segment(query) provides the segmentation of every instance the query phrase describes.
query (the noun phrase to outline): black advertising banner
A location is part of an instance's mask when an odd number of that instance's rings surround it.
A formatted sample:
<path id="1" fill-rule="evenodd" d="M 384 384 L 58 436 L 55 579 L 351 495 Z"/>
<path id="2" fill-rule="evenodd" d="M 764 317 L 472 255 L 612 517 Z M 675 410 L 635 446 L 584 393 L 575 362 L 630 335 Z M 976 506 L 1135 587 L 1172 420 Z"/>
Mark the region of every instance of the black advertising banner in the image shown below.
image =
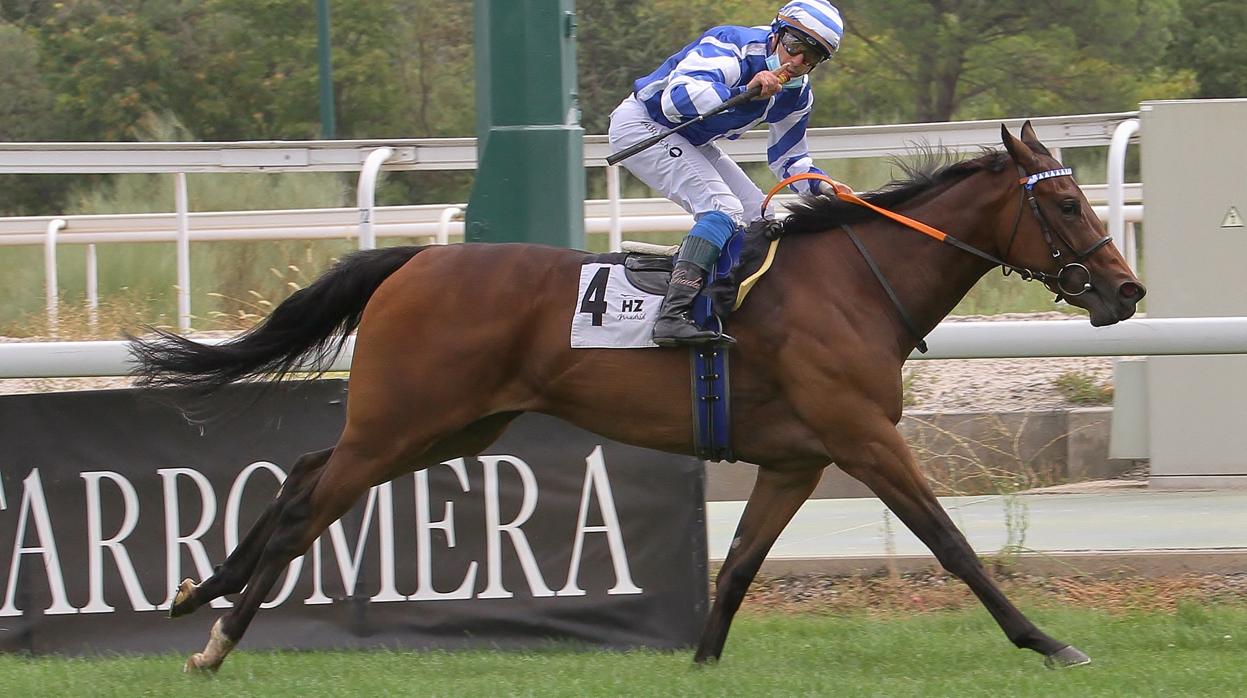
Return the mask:
<path id="1" fill-rule="evenodd" d="M 603 647 L 684 647 L 694 644 L 708 605 L 702 469 L 699 461 L 614 443 L 547 416 L 524 414 L 482 455 L 450 461 L 377 487 L 288 568 L 252 624 L 241 648 L 442 647 L 523 647 L 561 639 Z M 172 592 L 183 577 L 201 581 L 250 528 L 300 454 L 333 446 L 343 425 L 346 399 L 345 381 L 325 380 L 266 389 L 256 385 L 234 385 L 207 401 L 183 402 L 184 392 L 123 390 L 0 397 L 0 651 L 59 653 L 199 651 L 232 597 L 225 597 L 185 618 L 167 619 Z"/>

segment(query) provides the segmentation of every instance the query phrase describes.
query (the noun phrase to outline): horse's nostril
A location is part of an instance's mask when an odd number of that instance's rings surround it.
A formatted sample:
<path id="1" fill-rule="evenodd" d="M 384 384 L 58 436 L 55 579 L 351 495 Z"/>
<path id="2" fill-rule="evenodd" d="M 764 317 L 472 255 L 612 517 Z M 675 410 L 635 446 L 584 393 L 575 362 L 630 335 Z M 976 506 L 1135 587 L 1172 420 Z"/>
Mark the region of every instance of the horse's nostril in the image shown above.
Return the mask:
<path id="1" fill-rule="evenodd" d="M 1146 291 L 1142 285 L 1134 282 L 1125 282 L 1119 289 L 1119 294 L 1122 299 L 1133 301 L 1137 301 L 1145 295 Z"/>

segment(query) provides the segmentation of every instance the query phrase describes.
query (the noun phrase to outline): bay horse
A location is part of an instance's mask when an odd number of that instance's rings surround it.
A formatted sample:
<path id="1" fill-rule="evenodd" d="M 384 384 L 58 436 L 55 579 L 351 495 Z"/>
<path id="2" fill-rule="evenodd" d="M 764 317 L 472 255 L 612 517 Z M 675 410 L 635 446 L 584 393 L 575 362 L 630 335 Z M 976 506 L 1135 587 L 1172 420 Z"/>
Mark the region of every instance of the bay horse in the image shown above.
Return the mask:
<path id="1" fill-rule="evenodd" d="M 863 208 L 830 198 L 808 199 L 792 208 L 773 265 L 725 327 L 738 339 L 732 373 L 734 450 L 741 459 L 761 467 L 717 581 L 714 600 L 694 655 L 697 663 L 719 660 L 734 614 L 775 540 L 833 462 L 869 487 L 932 551 L 944 568 L 967 583 L 1014 645 L 1041 653 L 1049 667 L 1085 664 L 1087 654 L 1038 630 L 1001 592 L 935 497 L 896 426 L 902 415 L 902 365 L 912 351 L 987 271 L 1002 262 L 1088 311 L 1093 326 L 1129 319 L 1146 291 L 1115 247 L 1072 177 L 1039 141 L 1028 121 L 1017 139 L 1002 125 L 1003 148 L 886 186 L 864 199 L 958 236 L 949 246 Z M 213 625 L 206 648 L 188 658 L 187 670 L 216 670 L 239 640 L 285 567 L 373 486 L 453 458 L 478 455 L 523 411 L 548 413 L 614 440 L 679 454 L 694 453 L 687 350 L 571 350 L 568 337 L 584 252 L 522 243 L 398 247 L 354 253 L 281 304 L 259 325 L 229 342 L 209 347 L 166 332 L 147 340 L 131 338 L 140 384 L 215 387 L 240 379 L 279 379 L 339 352 L 347 334 L 357 329 L 345 428 L 334 448 L 301 456 L 283 486 L 241 542 L 206 581 L 181 583 L 169 614 L 186 615 L 219 596 L 242 592 L 237 604 Z M 855 245 L 848 226 L 856 227 L 864 252 Z"/>

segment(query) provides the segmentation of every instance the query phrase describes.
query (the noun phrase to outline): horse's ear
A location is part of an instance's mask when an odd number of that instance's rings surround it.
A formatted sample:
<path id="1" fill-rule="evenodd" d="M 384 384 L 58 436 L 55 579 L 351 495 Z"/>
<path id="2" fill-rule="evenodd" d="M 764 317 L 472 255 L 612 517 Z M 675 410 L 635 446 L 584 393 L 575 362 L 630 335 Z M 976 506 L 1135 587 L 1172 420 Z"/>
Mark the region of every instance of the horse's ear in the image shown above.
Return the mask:
<path id="1" fill-rule="evenodd" d="M 1029 146 L 1016 138 L 1011 134 L 1006 126 L 1002 124 L 1001 130 L 1002 142 L 1007 151 L 1016 163 L 1024 167 L 1034 159 L 1034 154 Z"/>
<path id="2" fill-rule="evenodd" d="M 1039 140 L 1029 119 L 1024 124 L 1020 133 L 1022 141 L 1027 145 L 1036 153 L 1051 156 L 1050 152 Z"/>

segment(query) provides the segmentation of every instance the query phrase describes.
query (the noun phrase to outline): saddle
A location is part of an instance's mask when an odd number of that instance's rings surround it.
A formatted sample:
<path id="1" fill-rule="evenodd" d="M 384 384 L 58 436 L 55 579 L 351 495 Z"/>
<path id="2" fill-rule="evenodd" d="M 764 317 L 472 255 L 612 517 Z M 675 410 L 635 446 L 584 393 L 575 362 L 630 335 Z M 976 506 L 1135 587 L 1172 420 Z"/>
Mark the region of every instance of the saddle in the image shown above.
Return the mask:
<path id="1" fill-rule="evenodd" d="M 703 294 L 711 300 L 714 315 L 722 319 L 738 308 L 759 278 L 768 270 L 773 248 L 782 234 L 782 221 L 761 218 L 731 238 L 720 257 L 718 266 Z M 633 241 L 624 241 L 621 246 L 622 252 L 591 255 L 584 262 L 622 265 L 627 279 L 639 290 L 656 295 L 665 295 L 679 246 L 666 246 Z"/>
<path id="2" fill-rule="evenodd" d="M 673 268 L 674 260 L 674 253 L 670 255 L 630 252 L 628 243 L 624 243 L 623 249 L 627 255 L 624 260 L 625 277 L 635 286 L 643 291 L 657 295 L 665 295 Z"/>
<path id="3" fill-rule="evenodd" d="M 721 330 L 723 320 L 741 304 L 753 285 L 769 267 L 782 226 L 779 222 L 763 219 L 736 234 L 728 241 L 706 288 L 694 305 L 694 319 L 701 326 Z M 693 389 L 692 403 L 695 452 L 704 460 L 734 461 L 730 433 L 730 405 L 729 352 L 725 346 L 690 347 L 690 364 Z M 625 242 L 622 246 L 623 252 L 593 255 L 586 258 L 585 263 L 620 265 L 628 282 L 638 290 L 660 296 L 666 294 L 678 246 L 664 247 L 645 243 Z"/>

